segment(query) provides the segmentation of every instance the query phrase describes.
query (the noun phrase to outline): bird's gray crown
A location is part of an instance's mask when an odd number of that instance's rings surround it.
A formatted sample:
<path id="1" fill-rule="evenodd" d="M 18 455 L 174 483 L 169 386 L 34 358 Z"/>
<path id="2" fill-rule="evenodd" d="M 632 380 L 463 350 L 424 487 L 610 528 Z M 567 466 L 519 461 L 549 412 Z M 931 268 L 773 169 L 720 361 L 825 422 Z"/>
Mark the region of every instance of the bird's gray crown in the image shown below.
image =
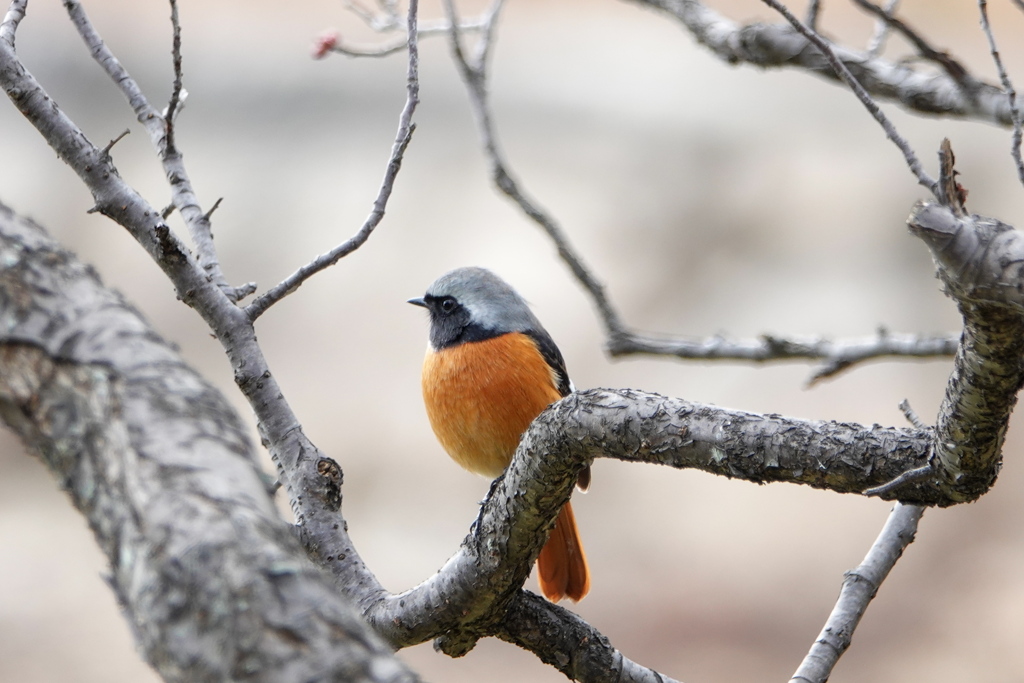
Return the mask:
<path id="1" fill-rule="evenodd" d="M 427 290 L 426 296 L 435 298 L 452 297 L 469 312 L 470 323 L 495 333 L 524 332 L 543 329 L 526 302 L 510 285 L 489 270 L 478 267 L 463 267 L 451 271 L 438 278 Z"/>

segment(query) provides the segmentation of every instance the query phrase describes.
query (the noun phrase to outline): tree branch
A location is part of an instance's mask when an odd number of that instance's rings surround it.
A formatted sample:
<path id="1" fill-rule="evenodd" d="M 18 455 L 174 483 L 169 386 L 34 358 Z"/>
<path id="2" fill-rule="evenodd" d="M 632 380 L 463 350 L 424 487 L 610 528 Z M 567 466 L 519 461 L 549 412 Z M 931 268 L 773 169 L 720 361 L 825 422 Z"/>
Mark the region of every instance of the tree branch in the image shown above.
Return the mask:
<path id="1" fill-rule="evenodd" d="M 391 42 L 370 46 L 361 46 L 342 43 L 340 34 L 333 30 L 325 32 L 317 41 L 313 54 L 318 59 L 329 53 L 336 53 L 351 57 L 370 57 L 377 58 L 386 56 L 405 50 L 408 45 L 408 30 L 406 25 L 394 24 L 383 24 L 375 19 L 375 15 L 366 15 L 365 13 L 353 10 L 369 27 L 381 32 L 401 29 L 407 35 Z M 448 21 L 422 21 L 418 21 L 417 39 L 446 34 L 453 29 Z M 486 17 L 473 20 L 465 20 L 456 28 L 460 31 L 482 31 L 487 25 Z"/>
<path id="2" fill-rule="evenodd" d="M 870 602 L 907 546 L 914 540 L 919 521 L 924 511 L 922 507 L 897 503 L 893 509 L 880 534 L 860 565 L 855 569 L 846 573 L 839 598 L 823 629 L 791 680 L 809 683 L 823 683 L 827 681 L 838 660 L 850 645 L 853 634 Z"/>
<path id="3" fill-rule="evenodd" d="M 494 635 L 499 638 L 534 653 L 544 662 L 554 667 L 571 680 L 592 683 L 677 683 L 674 679 L 640 665 L 627 658 L 614 648 L 606 638 L 573 613 L 527 591 L 522 591 L 510 606 Z"/>
<path id="4" fill-rule="evenodd" d="M 15 218 L 7 207 L 0 207 L 0 416 L 49 467 L 88 522 L 111 567 L 110 582 L 148 660 L 166 681 L 243 680 L 302 683 L 313 679 L 376 682 L 416 681 L 328 578 L 311 564 L 275 510 L 239 420 L 225 400 L 188 367 L 120 296 L 102 287 L 93 271 L 55 244 L 37 226 Z"/>
<path id="5" fill-rule="evenodd" d="M 181 35 L 181 29 L 178 12 L 177 0 L 170 0 L 172 31 L 172 65 L 174 73 L 174 78 L 172 86 L 172 93 L 163 118 L 166 131 L 166 145 L 168 153 L 176 153 L 177 151 L 174 140 L 174 122 L 180 106 L 183 102 L 182 92 L 184 92 L 182 70 Z M 208 220 L 209 212 L 203 216 Z M 212 241 L 212 232 L 210 237 Z"/>
<path id="6" fill-rule="evenodd" d="M 1003 63 L 988 19 L 987 4 L 986 0 L 978 0 L 981 25 L 988 42 L 991 54 L 1009 103 L 1013 129 L 1011 141 L 1011 156 L 1014 161 L 1020 182 L 1024 186 L 1024 159 L 1021 152 L 1022 142 L 1024 138 L 1024 123 L 1017 103 L 1015 90 Z"/>
<path id="7" fill-rule="evenodd" d="M 914 46 L 921 57 L 940 66 L 950 78 L 954 80 L 968 98 L 973 99 L 975 94 L 981 87 L 982 83 L 971 75 L 961 63 L 946 52 L 934 48 L 916 31 L 903 21 L 893 15 L 892 10 L 888 10 L 867 0 L 852 0 L 855 4 L 877 17 L 882 22 L 896 30 Z"/>
<path id="8" fill-rule="evenodd" d="M 624 331 L 608 340 L 608 350 L 613 357 L 634 354 L 669 355 L 687 359 L 728 359 L 761 363 L 773 361 L 796 360 L 818 360 L 823 362 L 812 374 L 809 385 L 834 376 L 858 363 L 883 358 L 930 358 L 952 356 L 958 346 L 958 336 L 953 334 L 941 335 L 920 335 L 890 332 L 882 327 L 873 337 L 831 340 L 823 337 L 779 337 L 767 334 L 757 339 L 730 339 L 719 336 L 703 339 L 660 338 L 629 331 Z"/>
<path id="9" fill-rule="evenodd" d="M 555 245 L 560 256 L 593 299 L 606 325 L 606 333 L 610 338 L 624 328 L 605 294 L 603 285 L 599 282 L 573 248 L 559 225 L 521 190 L 509 170 L 498 145 L 487 98 L 486 83 L 486 62 L 502 0 L 496 0 L 489 15 L 490 28 L 485 30 L 475 59 L 471 62 L 465 55 L 460 43 L 456 10 L 451 0 L 446 0 L 445 5 L 449 20 L 453 28 L 450 34 L 450 46 L 457 66 L 469 92 L 471 105 L 491 168 L 491 175 L 498 188 L 518 205 L 549 237 Z"/>
<path id="10" fill-rule="evenodd" d="M 412 117 L 419 102 L 419 64 L 417 20 L 418 0 L 410 0 L 408 22 L 408 45 L 407 98 L 400 116 L 396 137 L 372 211 L 356 234 L 330 251 L 321 255 L 254 300 L 244 309 L 250 320 L 254 321 L 270 307 L 297 289 L 310 277 L 334 264 L 363 245 L 383 218 L 405 153 L 415 129 Z"/>
<path id="11" fill-rule="evenodd" d="M 203 211 L 188 174 L 180 151 L 173 141 L 172 120 L 180 95 L 181 72 L 180 45 L 180 28 L 177 24 L 176 4 L 172 3 L 172 24 L 174 36 L 172 50 L 173 65 L 175 72 L 174 94 L 168 108 L 168 117 L 163 116 L 151 105 L 139 86 L 102 40 L 78 0 L 67 0 L 64 4 L 70 18 L 95 60 L 120 90 L 135 113 L 138 120 L 148 132 L 153 145 L 159 156 L 171 190 L 173 204 L 179 211 L 189 231 L 201 268 L 228 297 L 236 301 L 239 297 L 238 291 L 226 282 L 218 260 L 208 213 Z"/>
<path id="12" fill-rule="evenodd" d="M 604 325 L 607 348 L 612 357 L 635 354 L 666 355 L 689 359 L 723 359 L 762 362 L 786 360 L 819 360 L 824 362 L 810 377 L 811 385 L 864 361 L 885 357 L 939 357 L 952 355 L 956 347 L 956 338 L 952 335 L 931 336 L 887 333 L 880 330 L 876 338 L 833 341 L 821 338 L 785 338 L 766 334 L 758 340 L 732 340 L 720 337 L 699 340 L 650 335 L 629 329 L 623 322 L 607 295 L 604 287 L 592 273 L 557 222 L 521 189 L 499 148 L 486 88 L 488 54 L 501 5 L 500 1 L 494 3 L 485 23 L 484 35 L 479 42 L 479 54 L 470 60 L 463 52 L 458 29 L 458 18 L 451 2 L 446 5 L 452 30 L 450 43 L 453 55 L 465 83 L 495 185 L 549 236 L 562 259 L 593 300 Z"/>
<path id="13" fill-rule="evenodd" d="M 819 50 L 839 78 L 847 85 L 884 130 L 887 136 L 900 150 L 909 168 L 920 184 L 934 194 L 936 193 L 936 182 L 924 170 L 916 154 L 905 139 L 901 136 L 870 95 L 839 57 L 831 45 L 815 31 L 803 24 L 787 7 L 776 0 L 761 0 L 767 5 L 779 12 L 793 27 Z"/>
<path id="14" fill-rule="evenodd" d="M 911 231 L 925 241 L 932 251 L 947 293 L 956 300 L 965 322 L 964 334 L 954 360 L 954 366 L 936 425 L 936 457 L 949 482 L 959 493 L 948 490 L 956 498 L 970 499 L 992 486 L 1001 464 L 1001 450 L 1009 416 L 1024 380 L 1024 279 L 1024 235 L 997 220 L 976 216 L 957 217 L 951 210 L 937 204 L 919 203 L 908 221 Z"/>
<path id="15" fill-rule="evenodd" d="M 358 556 L 345 529 L 346 523 L 341 513 L 340 471 L 336 463 L 322 454 L 307 437 L 279 387 L 257 342 L 252 322 L 225 292 L 212 281 L 163 220 L 159 212 L 123 181 L 108 156 L 99 151 L 57 106 L 19 60 L 13 49 L 13 30 L 0 40 L 0 85 L 26 118 L 38 129 L 46 141 L 79 176 L 90 190 L 100 211 L 126 228 L 168 276 L 181 300 L 199 313 L 225 350 L 240 389 L 254 410 L 263 441 L 270 453 L 309 551 L 315 557 Z M 371 573 L 359 562 L 358 580 L 367 586 L 379 586 Z M 4 27 L 17 26 L 18 14 L 12 8 Z"/>
<path id="16" fill-rule="evenodd" d="M 631 0 L 637 3 L 657 9 L 679 20 L 698 42 L 706 46 L 718 57 L 731 64 L 747 63 L 764 68 L 793 67 L 835 80 L 840 78 L 817 49 L 791 27 L 785 25 L 754 23 L 740 25 L 710 9 L 698 0 Z M 873 97 L 898 102 L 907 109 L 918 113 L 970 118 L 1006 126 L 1013 125 L 1007 96 L 997 87 L 983 83 L 972 99 L 948 74 L 936 74 L 921 70 L 910 64 L 897 64 L 865 53 L 834 46 L 837 57 Z"/>
<path id="17" fill-rule="evenodd" d="M 867 53 L 870 57 L 875 58 L 879 57 L 883 52 L 890 30 L 890 24 L 884 20 L 880 20 L 876 22 L 876 27 L 867 47 Z M 884 12 L 890 15 L 896 11 L 901 0 L 889 0 Z M 807 25 L 811 25 L 809 21 Z"/>

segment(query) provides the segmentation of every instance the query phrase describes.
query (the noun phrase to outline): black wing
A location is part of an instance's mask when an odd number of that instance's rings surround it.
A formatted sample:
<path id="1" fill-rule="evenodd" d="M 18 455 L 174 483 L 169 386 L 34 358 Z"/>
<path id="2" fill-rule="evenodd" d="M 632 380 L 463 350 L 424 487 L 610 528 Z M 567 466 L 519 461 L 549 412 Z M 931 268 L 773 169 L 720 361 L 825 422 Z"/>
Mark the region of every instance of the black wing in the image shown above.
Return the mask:
<path id="1" fill-rule="evenodd" d="M 566 369 L 563 357 L 555 343 L 547 332 L 542 330 L 530 330 L 525 333 L 534 341 L 548 365 L 553 371 L 555 376 L 557 389 L 562 397 L 572 393 L 573 388 Z"/>

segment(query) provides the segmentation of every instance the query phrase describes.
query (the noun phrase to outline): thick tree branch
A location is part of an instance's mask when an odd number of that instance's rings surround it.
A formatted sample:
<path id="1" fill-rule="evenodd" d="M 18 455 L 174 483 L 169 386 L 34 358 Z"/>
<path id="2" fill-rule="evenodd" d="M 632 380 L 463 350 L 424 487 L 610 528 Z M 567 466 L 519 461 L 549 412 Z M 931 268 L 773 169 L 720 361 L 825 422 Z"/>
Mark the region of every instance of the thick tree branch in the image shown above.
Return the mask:
<path id="1" fill-rule="evenodd" d="M 559 670 L 571 680 L 592 683 L 677 683 L 674 679 L 640 665 L 625 657 L 611 645 L 609 640 L 573 613 L 527 591 L 522 591 L 512 603 L 496 629 L 495 636 L 536 654 L 543 661 Z"/>
<path id="2" fill-rule="evenodd" d="M 982 82 L 973 94 L 964 91 L 957 82 L 946 73 L 933 73 L 911 64 L 895 63 L 864 53 L 837 46 L 832 46 L 839 60 L 874 98 L 898 102 L 910 111 L 980 120 L 1011 127 L 1013 121 L 1008 98 L 1000 88 Z M 764 68 L 797 67 L 834 81 L 840 78 L 819 51 L 802 35 L 788 25 L 754 23 L 740 25 L 709 8 L 698 0 L 631 0 L 636 3 L 654 8 L 678 19 L 697 41 L 707 47 L 717 56 L 731 64 L 747 63 Z"/>
<path id="3" fill-rule="evenodd" d="M 221 396 L 190 369 L 118 295 L 102 287 L 93 271 L 54 244 L 41 230 L 0 207 L 0 416 L 51 470 L 88 521 L 111 566 L 110 580 L 146 658 L 167 681 L 237 680 L 302 683 L 311 680 L 364 681 L 415 681 L 328 578 L 311 564 L 272 504 L 239 420 Z"/>
<path id="4" fill-rule="evenodd" d="M 965 322 L 963 337 L 954 360 L 954 367 L 936 425 L 936 457 L 948 480 L 950 496 L 971 500 L 993 484 L 1001 463 L 1001 450 L 1009 416 L 1024 379 L 1024 235 L 997 220 L 972 215 L 959 217 L 951 210 L 937 204 L 919 203 L 908 221 L 911 231 L 923 239 L 932 251 L 947 294 L 956 300 Z"/>

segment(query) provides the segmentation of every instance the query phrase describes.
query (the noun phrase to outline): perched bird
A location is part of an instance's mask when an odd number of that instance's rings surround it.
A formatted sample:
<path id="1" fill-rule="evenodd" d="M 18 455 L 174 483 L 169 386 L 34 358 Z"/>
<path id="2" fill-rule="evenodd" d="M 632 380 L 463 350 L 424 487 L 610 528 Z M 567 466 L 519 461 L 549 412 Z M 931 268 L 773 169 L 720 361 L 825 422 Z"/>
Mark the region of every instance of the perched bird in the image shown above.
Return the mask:
<path id="1" fill-rule="evenodd" d="M 528 306 L 524 299 L 504 281 L 485 268 L 458 268 L 436 279 L 422 298 L 410 299 L 409 303 L 427 308 L 430 314 L 429 344 L 422 372 L 422 390 L 428 416 L 434 432 L 444 449 L 461 467 L 491 478 L 499 476 L 509 464 L 522 435 L 534 419 L 549 405 L 573 391 L 560 351 Z M 554 603 L 566 596 L 577 602 L 589 592 L 589 571 L 571 505 L 566 502 L 537 561 L 540 586 L 544 595 Z M 590 481 L 589 467 L 580 474 L 577 486 L 585 491 Z"/>

